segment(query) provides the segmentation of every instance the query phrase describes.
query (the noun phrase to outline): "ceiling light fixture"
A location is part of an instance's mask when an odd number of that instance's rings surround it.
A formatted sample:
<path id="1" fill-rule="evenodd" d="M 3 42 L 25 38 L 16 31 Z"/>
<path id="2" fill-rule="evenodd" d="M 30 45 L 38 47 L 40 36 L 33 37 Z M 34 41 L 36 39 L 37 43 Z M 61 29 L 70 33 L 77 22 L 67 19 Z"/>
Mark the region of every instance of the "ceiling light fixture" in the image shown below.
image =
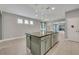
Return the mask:
<path id="1" fill-rule="evenodd" d="M 53 8 L 52 6 L 52 10 L 55 10 L 54 6 Z"/>

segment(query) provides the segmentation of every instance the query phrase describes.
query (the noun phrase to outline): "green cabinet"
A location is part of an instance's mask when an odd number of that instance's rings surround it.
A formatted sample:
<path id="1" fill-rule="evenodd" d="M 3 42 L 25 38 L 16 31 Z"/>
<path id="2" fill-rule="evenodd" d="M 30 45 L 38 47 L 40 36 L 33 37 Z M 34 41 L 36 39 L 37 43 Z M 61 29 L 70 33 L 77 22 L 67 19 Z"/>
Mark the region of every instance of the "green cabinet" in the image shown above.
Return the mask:
<path id="1" fill-rule="evenodd" d="M 58 40 L 58 34 L 54 33 L 56 34 L 53 34 L 53 46 Z"/>
<path id="2" fill-rule="evenodd" d="M 51 38 L 50 35 L 46 35 L 48 36 L 40 37 L 40 38 L 35 36 L 31 36 L 31 53 L 34 55 L 42 55 L 46 53 L 51 47 L 51 40 L 50 42 Z"/>
<path id="3" fill-rule="evenodd" d="M 54 44 L 54 40 L 53 42 L 54 38 L 52 34 L 52 40 L 51 38 L 52 42 L 51 40 L 52 44 L 51 43 L 52 47 Z"/>
<path id="4" fill-rule="evenodd" d="M 30 38 L 31 38 L 30 34 L 26 34 L 26 41 L 27 45 L 26 43 L 28 49 L 29 48 L 30 50 L 31 46 L 30 48 L 31 43 L 30 40 L 31 42 Z"/>
<path id="5" fill-rule="evenodd" d="M 31 36 L 31 53 L 34 55 L 39 55 L 40 53 L 40 48 L 41 44 L 40 46 L 41 42 L 40 38 L 39 38 L 35 36 Z"/>
<path id="6" fill-rule="evenodd" d="M 42 39 L 41 42 L 41 54 L 45 54 L 52 46 L 52 41 L 51 43 L 52 39 L 51 41 L 52 36 L 51 38 L 52 35 L 48 35 L 42 38 L 40 39 Z"/>
<path id="7" fill-rule="evenodd" d="M 50 48 L 50 39 L 49 35 L 47 36 L 46 37 L 46 50 L 47 52 Z"/>
<path id="8" fill-rule="evenodd" d="M 53 39 L 52 33 L 50 36 L 49 34 L 50 42 L 50 47 L 54 46 L 52 44 L 52 37 Z"/>
<path id="9" fill-rule="evenodd" d="M 54 35 L 55 34 L 50 34 L 48 35 L 42 36 L 40 37 L 32 35 L 27 35 L 27 39 L 26 37 L 27 41 L 27 47 L 30 48 L 32 54 L 35 55 L 44 55 L 53 45 L 54 44 L 56 43 L 57 39 L 57 35 L 56 34 Z M 53 35 L 53 37 L 51 36 Z"/>
<path id="10" fill-rule="evenodd" d="M 46 51 L 46 38 L 44 37 L 42 38 L 41 39 L 41 55 L 43 55 Z"/>

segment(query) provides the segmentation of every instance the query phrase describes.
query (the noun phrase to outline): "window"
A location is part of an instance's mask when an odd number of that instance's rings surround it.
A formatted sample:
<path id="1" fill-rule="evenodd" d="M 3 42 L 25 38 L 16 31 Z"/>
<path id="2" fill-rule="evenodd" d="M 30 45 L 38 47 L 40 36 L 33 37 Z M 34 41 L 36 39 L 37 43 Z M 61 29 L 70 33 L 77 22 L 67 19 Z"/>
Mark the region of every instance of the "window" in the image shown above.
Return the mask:
<path id="1" fill-rule="evenodd" d="M 34 24 L 33 21 L 30 21 L 30 24 L 33 25 Z"/>
<path id="2" fill-rule="evenodd" d="M 24 24 L 29 24 L 28 20 L 24 20 Z"/>
<path id="3" fill-rule="evenodd" d="M 18 19 L 18 24 L 23 24 L 23 19 Z"/>

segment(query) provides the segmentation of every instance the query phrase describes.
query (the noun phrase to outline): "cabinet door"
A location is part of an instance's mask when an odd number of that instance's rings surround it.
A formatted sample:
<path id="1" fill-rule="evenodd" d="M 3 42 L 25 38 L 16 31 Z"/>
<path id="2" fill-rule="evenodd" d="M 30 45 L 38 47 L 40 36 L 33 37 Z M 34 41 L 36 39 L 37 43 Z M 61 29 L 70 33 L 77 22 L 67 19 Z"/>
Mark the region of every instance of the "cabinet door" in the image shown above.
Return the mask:
<path id="1" fill-rule="evenodd" d="M 37 37 L 33 36 L 31 36 L 31 53 L 34 55 L 40 55 L 41 53 L 40 47 L 41 43 L 40 39 L 41 41 L 41 39 Z"/>
<path id="2" fill-rule="evenodd" d="M 53 38 L 53 46 L 55 44 L 56 36 L 54 33 Z"/>
<path id="3" fill-rule="evenodd" d="M 52 47 L 54 45 L 53 40 L 54 40 L 53 35 L 52 33 Z"/>
<path id="4" fill-rule="evenodd" d="M 54 44 L 58 41 L 57 37 L 58 38 L 57 34 L 54 34 L 53 37 L 53 44 Z"/>
<path id="5" fill-rule="evenodd" d="M 53 34 L 49 35 L 50 45 L 50 47 L 54 46 L 52 44 L 52 35 Z"/>
<path id="6" fill-rule="evenodd" d="M 46 51 L 48 51 L 50 47 L 50 40 L 49 36 L 46 36 Z"/>
<path id="7" fill-rule="evenodd" d="M 27 44 L 26 43 L 27 47 L 28 48 L 30 49 L 30 42 L 31 44 L 30 40 L 30 36 L 28 34 L 26 38 Z"/>
<path id="8" fill-rule="evenodd" d="M 46 51 L 45 52 L 46 46 L 46 39 L 42 39 L 44 40 L 41 40 L 41 55 L 43 55 Z"/>

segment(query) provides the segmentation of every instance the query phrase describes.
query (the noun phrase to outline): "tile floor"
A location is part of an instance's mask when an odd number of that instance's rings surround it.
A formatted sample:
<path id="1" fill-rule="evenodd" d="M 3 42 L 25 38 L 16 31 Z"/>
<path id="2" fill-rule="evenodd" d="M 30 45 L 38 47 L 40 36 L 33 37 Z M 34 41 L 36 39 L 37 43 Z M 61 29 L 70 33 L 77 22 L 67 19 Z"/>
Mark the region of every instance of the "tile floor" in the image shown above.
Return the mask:
<path id="1" fill-rule="evenodd" d="M 26 53 L 26 43 L 25 39 L 16 39 L 14 40 L 7 41 L 1 42 L 0 43 L 0 55 L 25 55 Z"/>
<path id="2" fill-rule="evenodd" d="M 70 41 L 66 39 L 65 38 L 64 34 L 63 36 L 64 32 L 60 32 L 59 35 L 58 40 L 59 38 L 59 43 L 54 46 L 47 54 L 48 55 L 79 55 L 79 43 L 77 42 Z"/>

